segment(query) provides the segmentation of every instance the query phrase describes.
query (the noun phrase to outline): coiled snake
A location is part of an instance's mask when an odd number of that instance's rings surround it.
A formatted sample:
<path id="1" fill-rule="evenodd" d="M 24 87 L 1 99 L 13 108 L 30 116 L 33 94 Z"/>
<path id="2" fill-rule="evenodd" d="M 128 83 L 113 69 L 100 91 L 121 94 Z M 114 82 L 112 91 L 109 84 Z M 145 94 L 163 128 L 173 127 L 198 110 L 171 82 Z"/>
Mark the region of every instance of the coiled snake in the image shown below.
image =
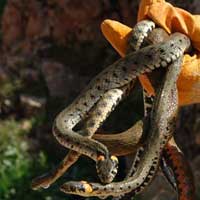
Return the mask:
<path id="1" fill-rule="evenodd" d="M 124 58 L 119 60 L 107 68 L 95 78 L 83 92 L 72 104 L 59 114 L 55 121 L 53 128 L 54 135 L 60 144 L 72 150 L 64 160 L 59 170 L 53 171 L 52 174 L 40 177 L 33 182 L 33 188 L 46 187 L 55 181 L 59 176 L 59 172 L 63 173 L 71 164 L 76 161 L 81 154 L 88 156 L 96 161 L 97 172 L 102 182 L 111 184 L 103 185 L 97 183 L 75 182 L 68 182 L 61 187 L 61 190 L 67 193 L 78 194 L 84 196 L 118 196 L 122 194 L 127 193 L 133 190 L 136 193 L 140 192 L 151 180 L 158 166 L 162 150 L 172 135 L 177 108 L 177 99 L 176 82 L 180 69 L 182 58 L 185 51 L 189 49 L 190 45 L 190 40 L 184 35 L 180 33 L 172 34 L 166 41 L 148 46 L 138 50 L 147 32 L 152 31 L 155 25 L 150 21 L 144 21 L 139 23 L 135 28 L 134 35 L 132 43 L 134 47 L 135 52 L 131 52 Z M 118 183 L 111 183 L 117 172 L 117 158 L 109 154 L 108 149 L 102 144 L 91 138 L 92 136 L 110 113 L 134 85 L 137 76 L 144 73 L 153 71 L 156 68 L 169 66 L 164 79 L 158 89 L 157 94 L 151 114 L 150 123 L 151 128 L 148 132 L 148 141 L 138 151 L 139 162 L 135 161 L 131 170 L 130 175 L 126 180 Z M 78 132 L 72 130 L 83 118 L 86 122 L 85 127 Z M 70 162 L 69 158 L 73 158 Z"/>

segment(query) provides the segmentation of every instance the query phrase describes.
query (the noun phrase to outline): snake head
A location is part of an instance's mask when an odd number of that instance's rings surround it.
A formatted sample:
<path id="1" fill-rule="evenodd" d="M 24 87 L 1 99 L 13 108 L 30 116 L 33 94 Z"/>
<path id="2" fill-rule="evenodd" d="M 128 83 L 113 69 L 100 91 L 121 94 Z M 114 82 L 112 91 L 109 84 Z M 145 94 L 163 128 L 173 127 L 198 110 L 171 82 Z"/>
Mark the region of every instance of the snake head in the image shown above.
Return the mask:
<path id="1" fill-rule="evenodd" d="M 60 189 L 61 191 L 67 194 L 72 194 L 84 196 L 86 197 L 91 195 L 89 194 L 93 192 L 92 184 L 91 186 L 88 182 L 84 181 L 77 182 L 73 181 L 70 181 L 66 183 L 61 186 Z"/>
<path id="2" fill-rule="evenodd" d="M 47 189 L 50 185 L 49 180 L 50 182 L 51 176 L 51 174 L 49 173 L 47 173 L 43 175 L 36 178 L 32 180 L 31 187 L 33 190 L 37 190 L 41 188 Z"/>
<path id="3" fill-rule="evenodd" d="M 170 41 L 172 42 L 171 43 L 177 42 L 176 43 L 176 47 L 177 45 L 180 50 L 181 48 L 181 51 L 186 52 L 192 51 L 191 50 L 192 47 L 190 39 L 184 34 L 177 32 L 178 33 L 174 33 L 169 37 L 174 39 Z M 176 50 L 175 51 L 176 53 Z"/>
<path id="4" fill-rule="evenodd" d="M 118 170 L 118 160 L 116 156 L 113 156 L 106 158 L 104 156 L 100 156 L 99 155 L 98 160 L 96 164 L 96 167 L 98 175 L 102 183 L 108 183 L 112 182 L 116 175 Z"/>

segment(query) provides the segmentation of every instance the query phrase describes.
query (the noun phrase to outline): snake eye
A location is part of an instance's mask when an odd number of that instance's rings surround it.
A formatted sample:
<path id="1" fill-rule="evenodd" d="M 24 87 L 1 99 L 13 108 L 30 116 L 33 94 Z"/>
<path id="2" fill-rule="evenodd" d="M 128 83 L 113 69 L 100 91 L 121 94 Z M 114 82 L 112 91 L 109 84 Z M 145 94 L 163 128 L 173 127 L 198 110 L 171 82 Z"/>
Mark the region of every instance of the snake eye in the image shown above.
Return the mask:
<path id="1" fill-rule="evenodd" d="M 117 173 L 117 169 L 119 168 L 116 168 L 114 169 L 110 172 L 114 175 L 118 174 Z"/>

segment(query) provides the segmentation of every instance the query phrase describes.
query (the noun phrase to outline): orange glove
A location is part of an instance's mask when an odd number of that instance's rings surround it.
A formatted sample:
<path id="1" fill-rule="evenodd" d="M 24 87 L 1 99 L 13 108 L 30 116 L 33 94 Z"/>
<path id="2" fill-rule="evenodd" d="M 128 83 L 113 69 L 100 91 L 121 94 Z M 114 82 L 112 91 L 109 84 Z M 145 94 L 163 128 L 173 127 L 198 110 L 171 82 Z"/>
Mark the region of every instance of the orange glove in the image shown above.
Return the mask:
<path id="1" fill-rule="evenodd" d="M 200 103 L 200 39 L 200 15 L 193 15 L 182 9 L 174 7 L 170 4 L 162 0 L 141 0 L 138 16 L 138 21 L 148 18 L 152 19 L 158 25 L 163 28 L 169 33 L 177 32 L 181 32 L 189 36 L 192 42 L 193 46 L 197 51 L 194 56 L 186 55 L 184 57 L 182 68 L 177 84 L 178 88 L 179 100 L 179 105 L 184 105 L 196 103 Z M 102 31 L 104 35 L 121 56 L 124 56 L 127 48 L 127 44 L 128 38 L 132 29 L 118 22 L 111 20 L 106 20 L 101 24 Z M 139 78 L 143 86 L 148 92 L 150 94 L 154 94 L 154 90 L 147 76 L 143 75 L 139 77 Z"/>

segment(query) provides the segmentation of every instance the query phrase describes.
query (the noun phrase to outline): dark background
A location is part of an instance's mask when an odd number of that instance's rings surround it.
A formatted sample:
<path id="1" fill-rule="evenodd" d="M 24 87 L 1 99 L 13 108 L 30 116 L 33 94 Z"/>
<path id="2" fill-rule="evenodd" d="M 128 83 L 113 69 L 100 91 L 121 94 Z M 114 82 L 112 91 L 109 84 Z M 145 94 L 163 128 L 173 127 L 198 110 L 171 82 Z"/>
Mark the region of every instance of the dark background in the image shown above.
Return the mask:
<path id="1" fill-rule="evenodd" d="M 37 199 L 44 200 L 85 199 L 83 198 L 66 196 L 59 192 L 59 185 L 68 180 L 95 180 L 96 174 L 94 163 L 86 158 L 82 158 L 54 185 L 47 190 L 35 191 L 30 190 L 30 183 L 32 178 L 43 173 L 59 163 L 67 151 L 58 144 L 53 137 L 51 131 L 52 122 L 57 114 L 74 99 L 89 81 L 94 76 L 109 64 L 113 63 L 119 56 L 105 39 L 100 30 L 100 24 L 104 19 L 109 18 L 117 20 L 131 26 L 135 25 L 139 1 L 132 0 L 14 0 L 0 0 L 1 25 L 0 34 L 0 91 L 0 200 L 22 199 L 29 200 Z M 190 162 L 196 179 L 198 200 L 200 198 L 200 187 L 199 183 L 200 177 L 200 109 L 199 105 L 192 105 L 180 109 L 179 118 L 177 123 L 176 140 Z M 110 131 L 123 131 L 132 125 L 142 114 L 142 100 L 139 88 L 129 99 L 122 103 L 119 109 L 111 115 L 104 128 Z M 135 199 L 175 199 L 175 195 L 162 176 L 157 176 L 152 185 Z M 193 13 L 200 13 L 200 0 L 175 0 L 170 2 Z M 122 159 L 120 167 L 124 169 L 126 161 Z M 121 169 L 121 178 L 125 172 Z"/>

